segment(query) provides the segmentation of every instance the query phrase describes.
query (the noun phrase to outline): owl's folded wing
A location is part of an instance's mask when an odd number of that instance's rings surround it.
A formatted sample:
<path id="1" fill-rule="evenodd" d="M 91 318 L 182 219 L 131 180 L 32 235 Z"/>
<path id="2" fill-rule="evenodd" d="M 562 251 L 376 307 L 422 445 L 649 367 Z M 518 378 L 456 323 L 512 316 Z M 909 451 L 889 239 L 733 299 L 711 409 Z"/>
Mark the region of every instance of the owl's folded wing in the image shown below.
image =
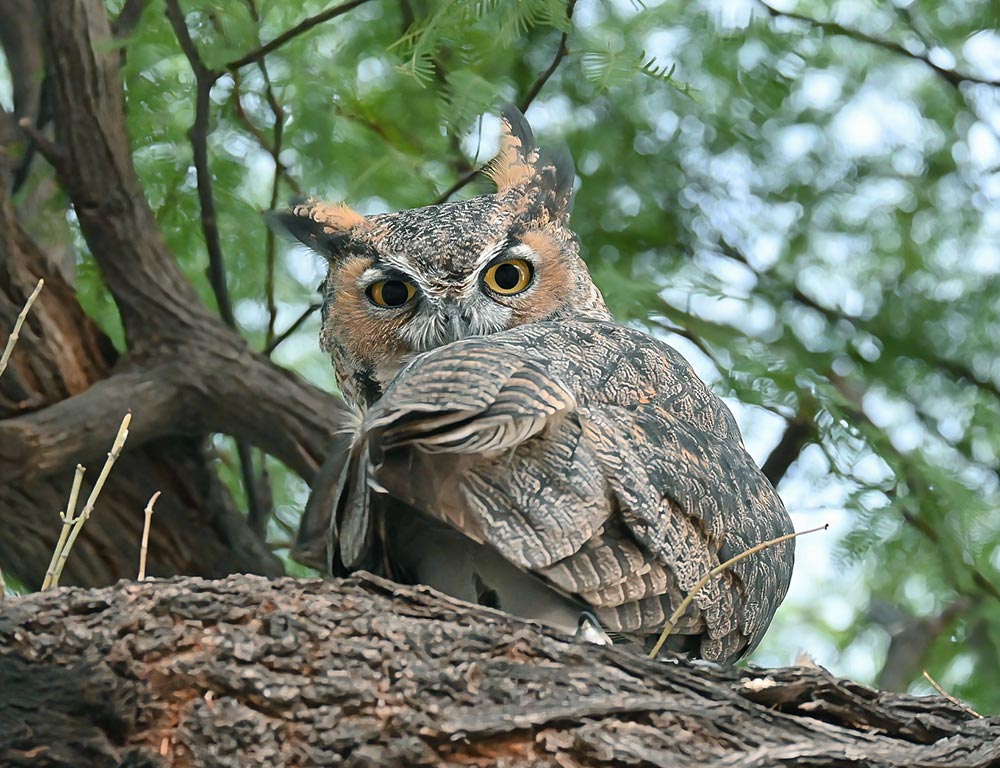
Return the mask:
<path id="1" fill-rule="evenodd" d="M 403 371 L 366 416 L 363 428 L 373 480 L 392 496 L 457 528 L 473 540 L 487 544 L 516 566 L 537 573 L 558 589 L 591 605 L 608 630 L 643 635 L 656 632 L 699 578 L 726 557 L 791 529 L 780 501 L 744 451 L 731 416 L 674 351 L 644 334 L 606 322 L 528 325 L 490 338 L 469 338 L 422 355 Z M 708 658 L 731 659 L 757 644 L 786 588 L 791 566 L 791 548 L 757 554 L 709 582 L 677 630 L 702 635 L 700 652 Z"/>

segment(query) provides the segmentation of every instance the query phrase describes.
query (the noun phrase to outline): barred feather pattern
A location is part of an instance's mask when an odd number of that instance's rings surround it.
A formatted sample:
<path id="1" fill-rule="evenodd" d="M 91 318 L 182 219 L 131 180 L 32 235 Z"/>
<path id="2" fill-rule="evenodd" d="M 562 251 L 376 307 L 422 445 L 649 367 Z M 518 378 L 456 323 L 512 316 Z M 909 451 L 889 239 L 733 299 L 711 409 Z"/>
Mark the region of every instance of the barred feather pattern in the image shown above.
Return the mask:
<path id="1" fill-rule="evenodd" d="M 642 332 L 601 320 L 581 319 L 525 325 L 494 335 L 463 339 L 418 356 L 405 367 L 367 413 L 359 433 L 356 455 L 375 485 L 402 504 L 452 526 L 473 541 L 495 550 L 511 565 L 544 581 L 551 589 L 593 611 L 607 630 L 644 642 L 656 635 L 695 583 L 714 566 L 755 545 L 793 530 L 780 498 L 746 452 L 733 416 L 672 347 Z M 674 630 L 691 638 L 700 656 L 731 662 L 756 647 L 789 586 L 794 546 L 788 541 L 750 556 L 709 581 Z M 356 499 L 341 504 L 340 529 L 351 530 L 351 509 L 368 509 Z M 407 543 L 380 542 L 384 551 Z"/>

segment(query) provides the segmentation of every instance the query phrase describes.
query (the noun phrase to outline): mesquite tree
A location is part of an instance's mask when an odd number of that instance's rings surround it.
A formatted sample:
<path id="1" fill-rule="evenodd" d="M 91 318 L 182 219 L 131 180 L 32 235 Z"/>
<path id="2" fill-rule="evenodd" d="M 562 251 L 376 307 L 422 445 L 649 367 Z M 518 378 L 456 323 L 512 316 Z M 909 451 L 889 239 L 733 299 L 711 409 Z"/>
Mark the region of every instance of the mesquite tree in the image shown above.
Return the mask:
<path id="1" fill-rule="evenodd" d="M 6 332 L 39 276 L 47 281 L 0 386 L 0 567 L 30 591 L 42 581 L 76 464 L 89 466 L 87 490 L 126 410 L 133 410 L 131 437 L 68 564 L 62 583 L 103 584 L 135 574 L 143 506 L 160 490 L 147 567 L 151 574 L 285 573 L 301 509 L 345 414 L 315 340 L 315 290 L 323 265 L 273 240 L 259 214 L 302 194 L 349 201 L 364 213 L 421 205 L 483 190 L 473 171 L 490 153 L 488 115 L 506 100 L 520 104 L 545 140 L 567 142 L 581 178 L 573 221 L 591 269 L 615 312 L 670 337 L 733 403 L 754 452 L 802 528 L 834 518 L 841 535 L 832 571 L 807 556 L 797 576 L 811 591 L 794 591 L 772 630 L 776 650 L 804 637 L 831 658 L 868 659 L 866 672 L 890 688 L 906 688 L 927 667 L 987 711 L 1000 703 L 996 676 L 973 671 L 996 656 L 1000 624 L 998 484 L 1000 393 L 995 169 L 1000 162 L 995 34 L 989 3 L 813 4 L 786 11 L 763 4 L 565 2 L 471 3 L 353 0 L 337 4 L 191 0 L 0 0 L 0 40 L 8 69 L 0 93 L 0 327 Z"/>

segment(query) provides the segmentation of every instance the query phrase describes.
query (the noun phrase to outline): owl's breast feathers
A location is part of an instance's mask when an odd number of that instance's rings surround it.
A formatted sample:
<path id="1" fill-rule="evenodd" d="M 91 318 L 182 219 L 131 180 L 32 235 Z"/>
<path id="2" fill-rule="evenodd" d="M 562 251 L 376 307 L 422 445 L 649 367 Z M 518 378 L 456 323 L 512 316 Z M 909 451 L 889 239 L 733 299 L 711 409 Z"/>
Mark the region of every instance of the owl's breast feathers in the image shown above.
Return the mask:
<path id="1" fill-rule="evenodd" d="M 790 532 L 792 525 L 779 497 L 745 451 L 733 416 L 676 351 L 644 333 L 608 322 L 585 320 L 528 324 L 500 334 L 464 339 L 420 356 L 407 366 L 365 416 L 353 483 L 366 482 L 494 550 L 519 568 L 538 575 L 556 591 L 590 606 L 608 631 L 642 638 L 654 635 L 697 581 L 714 566 L 755 545 Z M 695 638 L 701 656 L 725 662 L 745 654 L 757 645 L 788 588 L 794 549 L 788 541 L 748 557 L 713 579 L 697 596 L 675 631 Z M 372 535 L 368 502 L 357 498 L 341 515 L 341 546 L 352 558 Z"/>

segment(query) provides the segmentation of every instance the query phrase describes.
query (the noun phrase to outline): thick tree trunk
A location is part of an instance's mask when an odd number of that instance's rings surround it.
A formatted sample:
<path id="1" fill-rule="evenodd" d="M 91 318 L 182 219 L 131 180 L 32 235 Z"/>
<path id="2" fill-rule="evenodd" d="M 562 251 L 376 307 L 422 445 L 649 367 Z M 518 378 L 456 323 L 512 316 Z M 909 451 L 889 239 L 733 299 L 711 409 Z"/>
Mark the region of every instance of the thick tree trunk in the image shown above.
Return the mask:
<path id="1" fill-rule="evenodd" d="M 767 670 L 723 668 L 708 663 L 655 662 L 615 649 L 583 644 L 503 614 L 365 575 L 332 582 L 235 576 L 219 582 L 192 579 L 120 584 L 104 589 L 62 589 L 9 601 L 0 615 L 0 764 L 42 766 L 172 765 L 181 766 L 481 765 L 529 766 L 988 766 L 1000 763 L 1000 718 L 979 719 L 943 698 L 880 692 L 810 667 Z"/>
<path id="2" fill-rule="evenodd" d="M 206 433 L 221 432 L 259 446 L 311 481 L 343 412 L 339 402 L 249 350 L 243 339 L 204 307 L 164 244 L 133 168 L 125 124 L 119 58 L 102 0 L 57 0 L 39 5 L 16 0 L 0 0 L 0 27 L 24 33 L 0 36 L 11 55 L 18 112 L 0 121 L 0 328 L 7 330 L 38 277 L 45 277 L 47 286 L 31 313 L 12 361 L 0 384 L 0 557 L 0 566 L 30 587 L 39 586 L 59 529 L 58 513 L 65 505 L 75 464 L 84 463 L 95 478 L 125 410 L 133 410 L 130 440 L 100 499 L 101 524 L 87 526 L 67 566 L 64 583 L 103 584 L 135 574 L 134 552 L 140 536 L 143 506 L 155 490 L 160 492 L 149 573 L 219 576 L 236 571 L 276 575 L 283 567 L 247 524 L 216 477 L 204 449 Z M 10 197 L 14 165 L 23 173 L 26 141 L 13 127 L 18 117 L 36 123 L 40 101 L 36 96 L 44 59 L 54 137 L 36 142 L 70 201 L 90 250 L 115 301 L 125 327 L 127 350 L 120 356 L 78 304 L 75 293 L 53 258 L 28 235 Z M 43 164 L 36 154 L 32 168 Z"/>

